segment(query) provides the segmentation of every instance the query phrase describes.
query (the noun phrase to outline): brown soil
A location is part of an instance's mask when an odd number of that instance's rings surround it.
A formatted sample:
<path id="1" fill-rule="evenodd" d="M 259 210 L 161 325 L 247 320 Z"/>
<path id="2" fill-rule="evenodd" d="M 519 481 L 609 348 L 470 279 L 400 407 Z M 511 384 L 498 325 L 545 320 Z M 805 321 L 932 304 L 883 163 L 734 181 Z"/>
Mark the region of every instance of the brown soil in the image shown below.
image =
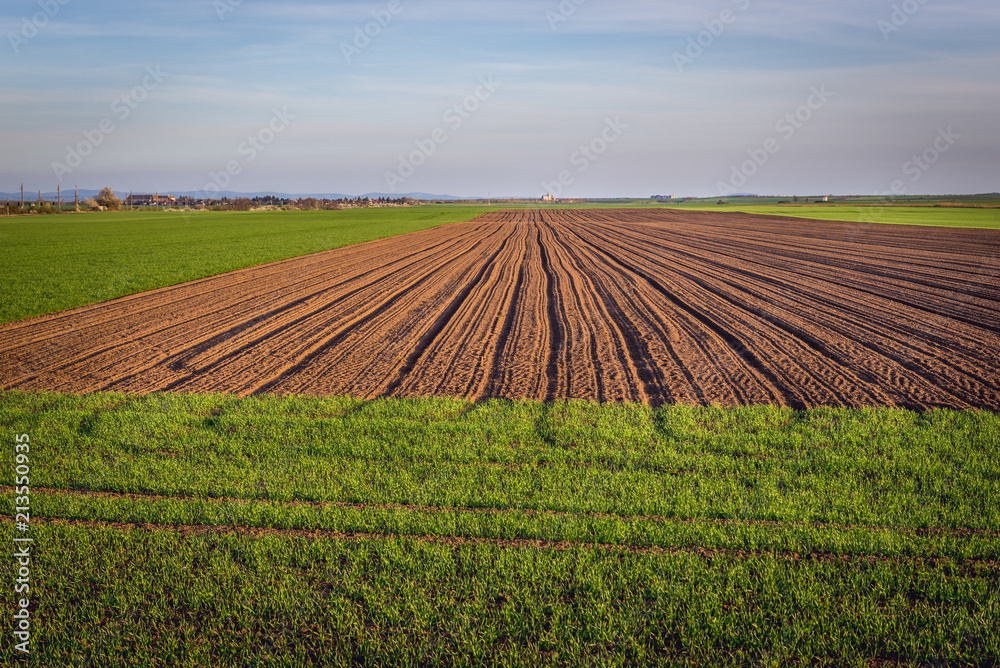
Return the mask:
<path id="1" fill-rule="evenodd" d="M 704 211 L 497 211 L 476 220 L 252 268 L 0 327 L 0 387 L 67 392 L 204 392 L 379 396 L 446 396 L 544 399 L 565 398 L 662 403 L 938 407 L 1000 409 L 1000 235 L 997 231 L 844 223 Z"/>

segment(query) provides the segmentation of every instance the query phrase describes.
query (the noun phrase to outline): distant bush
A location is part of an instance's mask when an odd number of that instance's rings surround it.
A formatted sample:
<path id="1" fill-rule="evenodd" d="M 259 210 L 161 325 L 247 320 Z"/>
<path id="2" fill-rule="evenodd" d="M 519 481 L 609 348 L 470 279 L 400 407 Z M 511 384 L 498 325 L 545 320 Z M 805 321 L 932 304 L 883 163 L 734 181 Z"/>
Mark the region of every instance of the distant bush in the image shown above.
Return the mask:
<path id="1" fill-rule="evenodd" d="M 102 206 L 111 211 L 117 211 L 121 210 L 122 202 L 109 187 L 106 187 L 101 190 L 96 199 L 97 203 Z"/>
<path id="2" fill-rule="evenodd" d="M 100 211 L 101 205 L 92 198 L 86 198 L 83 203 L 86 208 L 91 211 Z"/>

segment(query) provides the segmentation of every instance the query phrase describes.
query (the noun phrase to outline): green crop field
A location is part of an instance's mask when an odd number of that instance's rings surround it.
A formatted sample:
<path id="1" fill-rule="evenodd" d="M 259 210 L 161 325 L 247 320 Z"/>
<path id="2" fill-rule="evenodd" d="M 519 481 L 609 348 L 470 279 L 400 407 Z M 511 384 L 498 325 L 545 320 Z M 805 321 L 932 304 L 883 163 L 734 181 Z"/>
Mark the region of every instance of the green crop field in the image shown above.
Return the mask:
<path id="1" fill-rule="evenodd" d="M 835 204 L 807 205 L 743 205 L 732 203 L 725 205 L 699 204 L 669 208 L 677 208 L 706 211 L 723 211 L 785 216 L 813 219 L 875 224 L 897 224 L 948 227 L 1000 229 L 1000 208 L 976 208 L 917 206 L 888 206 L 870 205 L 856 206 Z"/>
<path id="2" fill-rule="evenodd" d="M 4 260 L 0 265 L 0 323 L 101 301 L 260 264 L 474 218 L 488 207 L 443 206 L 359 209 L 336 211 L 215 212 L 165 212 L 147 211 L 46 216 L 35 215 L 0 218 L 0 243 L 4 250 Z"/>
<path id="3" fill-rule="evenodd" d="M 80 397 L 0 392 L 0 424 L 9 457 L 17 434 L 30 436 L 33 648 L 30 660 L 14 662 L 10 632 L 0 640 L 3 665 L 171 666 L 176 665 L 651 665 L 996 665 L 1000 654 L 1000 417 L 991 412 L 822 409 L 801 412 L 764 406 L 732 409 L 558 402 L 547 404 L 447 399 L 361 401 L 347 398 L 255 397 L 97 394 Z M 11 545 L 15 496 L 9 487 L 2 496 L 4 544 Z M 3 610 L 15 608 L 11 586 L 0 588 Z M 11 558 L 2 559 L 0 579 L 14 581 Z"/>

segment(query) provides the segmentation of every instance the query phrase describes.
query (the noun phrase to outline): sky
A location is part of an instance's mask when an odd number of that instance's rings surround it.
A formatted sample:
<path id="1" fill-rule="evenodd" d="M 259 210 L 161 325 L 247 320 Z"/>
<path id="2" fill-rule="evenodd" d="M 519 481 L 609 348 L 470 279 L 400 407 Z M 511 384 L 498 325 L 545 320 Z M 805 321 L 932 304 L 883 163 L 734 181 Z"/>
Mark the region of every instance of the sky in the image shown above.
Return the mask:
<path id="1" fill-rule="evenodd" d="M 420 192 L 468 197 L 579 197 L 718 196 L 739 192 L 767 195 L 984 193 L 1000 191 L 1000 6 L 995 0 L 710 0 L 698 3 L 643 0 L 396 0 L 311 2 L 287 0 L 4 0 L 0 16 L 0 192 L 110 187 L 120 192 L 203 191 L 314 193 Z"/>

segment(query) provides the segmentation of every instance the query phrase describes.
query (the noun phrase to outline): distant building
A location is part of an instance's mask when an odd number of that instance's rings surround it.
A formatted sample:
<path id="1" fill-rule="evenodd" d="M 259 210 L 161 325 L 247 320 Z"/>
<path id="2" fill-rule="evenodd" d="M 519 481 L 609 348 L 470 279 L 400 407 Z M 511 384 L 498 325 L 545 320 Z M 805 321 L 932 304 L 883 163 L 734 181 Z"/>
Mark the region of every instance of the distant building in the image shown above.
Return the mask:
<path id="1" fill-rule="evenodd" d="M 673 195 L 655 195 L 651 197 L 651 199 L 656 200 L 671 200 L 673 199 Z"/>
<path id="2" fill-rule="evenodd" d="M 175 197 L 168 195 L 160 195 L 156 194 L 152 195 L 145 194 L 143 195 L 131 195 L 126 198 L 126 205 L 131 206 L 171 206 L 177 202 Z"/>
<path id="3" fill-rule="evenodd" d="M 544 202 L 551 202 L 555 201 L 555 199 L 551 194 L 547 193 L 542 196 L 541 201 Z"/>

